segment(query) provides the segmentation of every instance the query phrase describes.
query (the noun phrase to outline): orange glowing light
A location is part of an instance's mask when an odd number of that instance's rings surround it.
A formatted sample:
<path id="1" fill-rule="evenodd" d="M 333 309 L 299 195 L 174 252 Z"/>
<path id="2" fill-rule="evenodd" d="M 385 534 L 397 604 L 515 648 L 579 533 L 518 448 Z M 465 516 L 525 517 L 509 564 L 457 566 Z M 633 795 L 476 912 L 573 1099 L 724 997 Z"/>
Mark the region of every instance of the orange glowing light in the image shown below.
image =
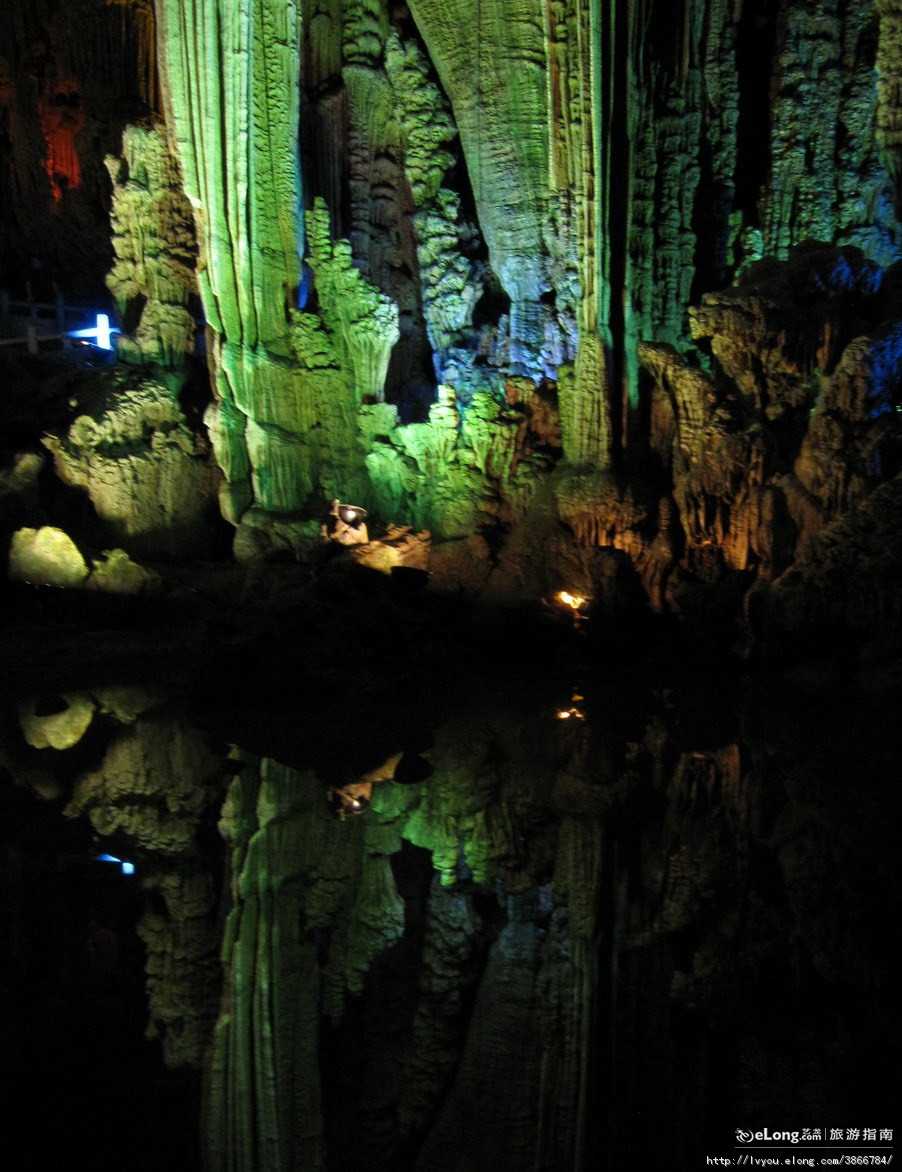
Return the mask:
<path id="1" fill-rule="evenodd" d="M 587 603 L 588 599 L 584 595 L 575 594 L 565 590 L 560 590 L 555 596 L 558 602 L 567 607 L 575 611 L 579 610 Z"/>

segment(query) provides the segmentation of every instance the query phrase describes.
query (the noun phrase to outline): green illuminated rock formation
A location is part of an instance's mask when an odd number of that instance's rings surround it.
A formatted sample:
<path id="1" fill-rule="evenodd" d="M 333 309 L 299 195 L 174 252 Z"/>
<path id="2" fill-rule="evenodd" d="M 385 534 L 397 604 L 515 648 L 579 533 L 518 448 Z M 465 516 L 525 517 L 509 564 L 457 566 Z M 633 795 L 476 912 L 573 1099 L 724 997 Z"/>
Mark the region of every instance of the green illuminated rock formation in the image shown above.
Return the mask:
<path id="1" fill-rule="evenodd" d="M 391 352 L 399 337 L 397 308 L 391 301 L 363 279 L 352 263 L 350 245 L 345 241 L 331 241 L 328 209 L 320 199 L 308 218 L 309 262 L 316 278 L 316 289 L 323 319 L 330 333 L 339 366 L 343 367 L 350 381 L 355 406 L 366 400 L 381 401 Z"/>
<path id="2" fill-rule="evenodd" d="M 296 149 L 298 122 L 299 13 L 297 4 L 263 0 L 244 6 L 196 4 L 193 0 L 165 0 L 158 8 L 160 56 L 168 129 L 180 164 L 186 194 L 194 208 L 201 262 L 197 276 L 212 343 L 210 357 L 216 400 L 209 417 L 217 459 L 225 478 L 221 496 L 224 514 L 235 522 L 259 491 L 263 508 L 291 510 L 303 503 L 304 474 L 285 467 L 304 462 L 295 440 L 267 419 L 263 405 L 273 399 L 292 398 L 296 393 L 290 356 L 287 311 L 298 283 L 301 240 L 300 177 Z"/>
<path id="3" fill-rule="evenodd" d="M 196 248 L 191 207 L 184 196 L 177 167 L 169 151 L 164 128 L 152 126 L 128 126 L 123 133 L 122 158 L 108 156 L 105 162 L 114 185 L 111 219 L 116 260 L 106 280 L 121 318 L 128 323 L 140 314 L 130 333 L 117 340 L 118 355 L 126 361 L 155 363 L 169 367 L 179 367 L 194 348 L 195 323 L 188 308 L 189 299 L 196 289 Z"/>
<path id="4" fill-rule="evenodd" d="M 216 1028 L 207 1113 L 208 1158 L 212 1169 L 282 1169 L 323 1167 L 323 1128 L 320 1083 L 316 1073 L 320 1013 L 342 1015 L 346 991 L 358 992 L 371 957 L 401 935 L 403 913 L 385 857 L 368 851 L 362 822 L 340 823 L 328 815 L 323 786 L 313 776 L 264 760 L 256 770 L 246 757 L 243 770 L 230 789 L 220 825 L 230 850 L 231 907 L 223 947 L 225 978 L 222 1008 Z M 325 962 L 316 939 L 329 940 Z"/>
<path id="5" fill-rule="evenodd" d="M 228 914 L 223 940 L 224 994 L 213 1041 L 204 1130 L 209 1164 L 218 1169 L 352 1166 L 355 1161 L 388 1168 L 413 1151 L 424 1163 L 444 1167 L 451 1135 L 468 1150 L 474 1137 L 461 1126 L 465 1117 L 479 1120 L 479 1143 L 515 1167 L 537 1144 L 551 1163 L 579 1147 L 590 1124 L 584 1099 L 592 1059 L 586 1028 L 596 1010 L 589 987 L 601 923 L 601 812 L 611 807 L 611 796 L 577 776 L 590 748 L 585 725 L 567 729 L 548 711 L 523 724 L 522 696 L 493 707 L 485 690 L 440 726 L 429 756 L 436 772 L 425 783 L 378 782 L 368 814 L 341 822 L 327 813 L 324 783 L 313 774 L 235 752 L 239 766 L 219 822 L 229 850 Z M 553 1124 L 535 1109 L 549 1094 L 556 1104 Z M 493 1103 L 485 1080 L 505 1089 L 503 1110 Z"/>
<path id="6" fill-rule="evenodd" d="M 63 435 L 45 437 L 44 444 L 53 454 L 56 473 L 63 483 L 85 491 L 101 524 L 104 538 L 138 555 L 197 555 L 209 547 L 211 535 L 210 512 L 215 506 L 215 482 L 206 444 L 188 428 L 172 385 L 127 367 L 118 367 L 102 378 L 95 376 L 81 406 L 86 412 L 77 416 Z"/>

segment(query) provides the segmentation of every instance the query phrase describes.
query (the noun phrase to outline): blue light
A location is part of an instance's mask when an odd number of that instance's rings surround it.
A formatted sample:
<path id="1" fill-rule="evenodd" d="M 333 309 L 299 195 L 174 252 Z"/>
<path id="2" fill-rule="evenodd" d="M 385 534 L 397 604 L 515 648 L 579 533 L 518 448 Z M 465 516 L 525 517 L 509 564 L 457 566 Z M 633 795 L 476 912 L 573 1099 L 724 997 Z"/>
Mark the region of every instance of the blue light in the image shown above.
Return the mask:
<path id="1" fill-rule="evenodd" d="M 136 874 L 136 867 L 134 863 L 127 861 L 121 859 L 108 853 L 103 853 L 97 856 L 97 861 L 119 865 L 122 874 L 128 876 Z"/>
<path id="2" fill-rule="evenodd" d="M 96 324 L 94 328 L 89 327 L 68 332 L 69 337 L 84 339 L 94 339 L 94 345 L 98 348 L 106 350 L 113 350 L 111 339 L 112 334 L 121 332 L 116 328 L 110 326 L 109 314 L 99 313 L 96 316 Z"/>

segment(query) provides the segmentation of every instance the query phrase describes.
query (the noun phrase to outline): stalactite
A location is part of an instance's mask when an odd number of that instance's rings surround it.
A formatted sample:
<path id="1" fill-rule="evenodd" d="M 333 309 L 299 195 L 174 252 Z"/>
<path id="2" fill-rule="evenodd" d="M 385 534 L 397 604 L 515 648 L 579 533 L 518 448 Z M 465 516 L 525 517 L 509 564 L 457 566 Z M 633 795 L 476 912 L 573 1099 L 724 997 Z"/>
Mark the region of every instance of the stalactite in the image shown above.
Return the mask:
<path id="1" fill-rule="evenodd" d="M 216 1029 L 207 1112 L 207 1159 L 212 1172 L 248 1172 L 262 1166 L 277 1172 L 295 1167 L 321 1168 L 323 1159 L 319 1079 L 314 1074 L 317 1064 L 318 968 L 314 943 L 303 930 L 305 846 L 309 831 L 298 803 L 303 788 L 309 791 L 309 780 L 288 769 L 266 761 L 258 774 L 247 760 L 242 776 L 232 784 L 220 825 L 231 851 L 232 901 L 222 957 L 226 967 L 222 1012 Z"/>
<path id="2" fill-rule="evenodd" d="M 370 962 L 401 936 L 405 917 L 387 856 L 379 846 L 379 827 L 356 820 L 346 824 L 330 817 L 321 782 L 311 772 L 300 772 L 267 759 L 259 762 L 244 756 L 242 773 L 231 786 L 219 824 L 230 850 L 231 904 L 222 956 L 225 970 L 223 1000 L 215 1037 L 207 1110 L 206 1141 L 211 1172 L 250 1172 L 265 1167 L 270 1172 L 323 1168 L 325 1162 L 322 1098 L 318 1073 L 321 1017 L 341 1021 L 347 996 L 361 993 Z"/>
<path id="3" fill-rule="evenodd" d="M 393 30 L 389 35 L 386 47 L 386 69 L 395 93 L 404 145 L 404 167 L 409 179 L 415 205 L 421 208 L 437 197 L 446 172 L 455 160 L 447 147 L 456 138 L 457 132 L 443 95 L 430 79 L 428 61 L 416 43 L 411 41 L 403 42 Z"/>
<path id="4" fill-rule="evenodd" d="M 466 330 L 470 329 L 473 309 L 480 294 L 480 266 L 462 255 L 459 219 L 460 197 L 441 185 L 455 158 L 448 148 L 457 133 L 444 97 L 430 78 L 427 59 L 415 42 L 404 42 L 392 31 L 386 45 L 386 68 L 395 96 L 404 150 L 404 168 L 417 210 L 413 216 L 425 322 L 439 376 L 444 378 L 444 364 L 448 350 L 456 343 L 467 346 Z"/>

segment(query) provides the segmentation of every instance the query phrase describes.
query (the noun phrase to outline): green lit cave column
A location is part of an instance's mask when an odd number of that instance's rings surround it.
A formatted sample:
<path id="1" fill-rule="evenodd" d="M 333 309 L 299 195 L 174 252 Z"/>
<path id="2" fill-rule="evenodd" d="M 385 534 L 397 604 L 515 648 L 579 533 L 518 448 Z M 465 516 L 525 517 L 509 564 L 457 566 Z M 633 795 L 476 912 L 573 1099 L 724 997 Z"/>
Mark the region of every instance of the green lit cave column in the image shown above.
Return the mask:
<path id="1" fill-rule="evenodd" d="M 168 126 L 181 166 L 185 189 L 195 213 L 200 251 L 200 291 L 213 342 L 210 356 L 217 401 L 208 418 L 217 458 L 226 480 L 222 511 L 235 521 L 253 500 L 265 508 L 289 510 L 298 507 L 309 488 L 305 476 L 290 473 L 288 466 L 303 459 L 290 430 L 290 402 L 297 394 L 288 336 L 287 309 L 299 280 L 301 229 L 300 174 L 298 152 L 300 6 L 292 0 L 158 0 L 159 55 Z"/>

